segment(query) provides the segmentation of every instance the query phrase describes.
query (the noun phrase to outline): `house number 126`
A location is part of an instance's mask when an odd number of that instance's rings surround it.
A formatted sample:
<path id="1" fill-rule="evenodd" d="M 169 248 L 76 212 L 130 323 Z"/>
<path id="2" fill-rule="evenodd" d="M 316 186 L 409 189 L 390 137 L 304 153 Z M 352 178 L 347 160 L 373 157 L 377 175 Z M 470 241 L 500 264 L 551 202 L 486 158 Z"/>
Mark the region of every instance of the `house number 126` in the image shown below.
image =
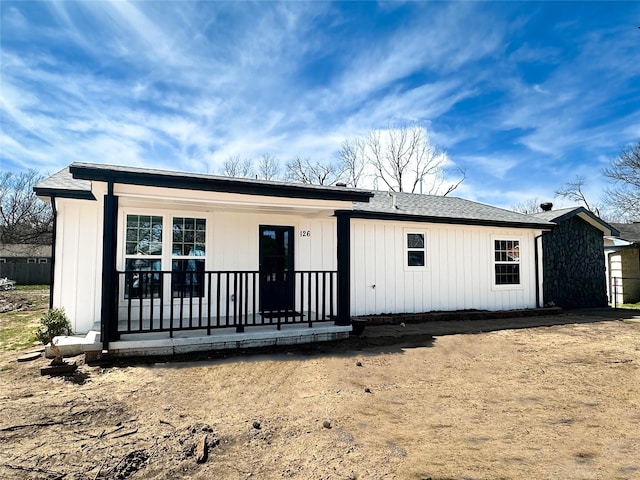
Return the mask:
<path id="1" fill-rule="evenodd" d="M 301 237 L 310 237 L 311 232 L 308 230 L 302 230 L 299 232 L 300 236 Z"/>

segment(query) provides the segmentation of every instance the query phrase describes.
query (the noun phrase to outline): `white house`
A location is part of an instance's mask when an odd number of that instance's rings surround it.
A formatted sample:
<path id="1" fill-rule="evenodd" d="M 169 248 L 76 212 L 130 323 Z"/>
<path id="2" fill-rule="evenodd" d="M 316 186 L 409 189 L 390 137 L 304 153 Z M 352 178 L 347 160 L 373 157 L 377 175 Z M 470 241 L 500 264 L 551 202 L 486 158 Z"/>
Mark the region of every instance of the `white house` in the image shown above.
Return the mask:
<path id="1" fill-rule="evenodd" d="M 76 162 L 35 186 L 36 194 L 51 201 L 55 212 L 53 307 L 64 307 L 77 334 L 94 333 L 88 342 L 114 354 L 161 353 L 258 344 L 295 343 L 348 336 L 352 316 L 379 313 L 421 312 L 438 310 L 534 308 L 541 305 L 540 235 L 554 224 L 520 214 L 458 198 L 366 191 L 337 186 L 314 186 Z"/>
<path id="2" fill-rule="evenodd" d="M 625 303 L 635 303 L 640 302 L 640 222 L 633 223 L 612 223 L 619 235 L 613 236 L 606 236 L 604 240 L 607 274 L 607 290 L 610 301 L 615 306 Z"/>

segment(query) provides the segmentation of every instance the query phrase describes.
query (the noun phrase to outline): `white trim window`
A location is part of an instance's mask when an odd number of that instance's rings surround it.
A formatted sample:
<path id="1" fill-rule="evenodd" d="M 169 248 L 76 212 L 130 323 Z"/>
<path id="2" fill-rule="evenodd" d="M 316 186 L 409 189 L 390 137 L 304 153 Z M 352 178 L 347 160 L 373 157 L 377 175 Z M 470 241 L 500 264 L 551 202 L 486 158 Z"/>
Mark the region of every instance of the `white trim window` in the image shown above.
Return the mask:
<path id="1" fill-rule="evenodd" d="M 182 217 L 173 217 L 172 222 L 172 294 L 174 298 L 204 297 L 204 278 L 206 247 L 206 220 L 202 218 Z"/>
<path id="2" fill-rule="evenodd" d="M 161 281 L 163 242 L 163 216 L 126 214 L 125 259 L 126 280 L 125 291 L 125 298 L 154 298 L 161 296 Z M 159 273 L 149 273 L 153 271 Z"/>
<path id="3" fill-rule="evenodd" d="M 494 239 L 494 282 L 496 286 L 511 285 L 520 285 L 521 281 L 520 247 L 520 241 L 512 239 Z"/>
<path id="4" fill-rule="evenodd" d="M 405 259 L 405 266 L 410 269 L 417 268 L 425 268 L 427 264 L 426 246 L 427 242 L 426 233 L 423 231 L 405 231 L 405 248 L 406 252 Z"/>
<path id="5" fill-rule="evenodd" d="M 204 297 L 206 238 L 206 219 L 189 217 L 170 217 L 161 215 L 139 214 L 127 214 L 125 218 L 125 271 L 124 298 L 141 299 L 158 298 L 170 292 L 164 288 L 170 288 L 172 298 Z"/>

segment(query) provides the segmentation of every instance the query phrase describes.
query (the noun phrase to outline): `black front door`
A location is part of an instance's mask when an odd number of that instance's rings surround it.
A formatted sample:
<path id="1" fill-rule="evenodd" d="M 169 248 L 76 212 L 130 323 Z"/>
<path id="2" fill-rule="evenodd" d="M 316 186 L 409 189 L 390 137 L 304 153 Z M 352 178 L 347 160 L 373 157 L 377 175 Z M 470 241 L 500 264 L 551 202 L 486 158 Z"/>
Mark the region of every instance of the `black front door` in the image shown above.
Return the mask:
<path id="1" fill-rule="evenodd" d="M 282 226 L 266 226 L 260 225 L 260 241 L 259 255 L 260 269 L 260 310 L 264 312 L 275 311 L 293 311 L 294 307 L 294 254 L 293 249 L 294 227 Z"/>

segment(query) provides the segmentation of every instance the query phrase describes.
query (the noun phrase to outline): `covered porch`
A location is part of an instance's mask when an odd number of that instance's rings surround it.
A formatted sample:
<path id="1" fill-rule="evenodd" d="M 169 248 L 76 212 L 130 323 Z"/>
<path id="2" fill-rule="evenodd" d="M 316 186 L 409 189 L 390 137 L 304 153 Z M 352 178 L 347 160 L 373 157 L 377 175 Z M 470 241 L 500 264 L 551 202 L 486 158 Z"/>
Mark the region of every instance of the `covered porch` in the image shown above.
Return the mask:
<path id="1" fill-rule="evenodd" d="M 55 293 L 74 308 L 74 331 L 90 333 L 82 341 L 84 351 L 100 351 L 101 355 L 144 354 L 158 354 L 184 349 L 209 349 L 321 341 L 347 335 L 350 330 L 350 219 L 347 213 L 355 200 L 367 200 L 372 194 L 340 187 L 325 187 L 283 184 L 200 175 L 86 164 L 72 164 L 68 170 L 74 179 L 90 182 L 90 195 L 64 201 L 65 235 L 78 236 L 90 232 L 97 232 L 96 265 L 87 265 L 81 256 L 64 251 L 76 264 L 70 264 L 73 277 L 62 276 Z M 94 308 L 85 308 L 78 298 L 84 291 L 88 296 L 92 291 L 97 294 Z M 100 228 L 96 231 L 84 212 L 95 208 Z M 76 297 L 69 296 L 71 281 L 76 285 Z M 90 243 L 77 242 L 80 249 L 89 251 Z M 92 314 L 93 319 L 78 314 L 83 310 Z M 85 271 L 87 283 L 80 282 Z"/>
<path id="2" fill-rule="evenodd" d="M 270 271 L 146 271 L 132 270 L 118 273 L 117 289 L 124 290 L 123 296 L 116 290 L 117 325 L 111 325 L 114 340 L 131 334 L 166 333 L 170 339 L 180 332 L 197 331 L 210 335 L 215 331 L 234 331 L 241 334 L 246 328 L 261 327 L 272 327 L 279 330 L 288 325 L 304 325 L 309 328 L 320 322 L 335 322 L 338 318 L 337 298 L 338 292 L 337 271 Z M 273 298 L 265 299 L 266 295 L 280 297 L 276 303 Z"/>

